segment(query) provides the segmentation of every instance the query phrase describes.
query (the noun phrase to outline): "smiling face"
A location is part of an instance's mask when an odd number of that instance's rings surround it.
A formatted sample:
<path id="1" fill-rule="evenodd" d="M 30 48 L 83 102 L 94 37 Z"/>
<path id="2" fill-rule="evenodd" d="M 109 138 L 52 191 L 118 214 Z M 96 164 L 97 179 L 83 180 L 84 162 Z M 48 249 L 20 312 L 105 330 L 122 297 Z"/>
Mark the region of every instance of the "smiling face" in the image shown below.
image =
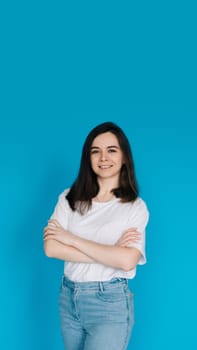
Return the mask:
<path id="1" fill-rule="evenodd" d="M 91 146 L 90 155 L 91 166 L 93 171 L 97 175 L 99 179 L 107 179 L 111 178 L 116 179 L 118 184 L 118 182 L 121 168 L 123 164 L 123 154 L 121 149 L 117 138 L 114 134 L 110 132 L 106 132 L 97 136 L 94 140 Z"/>

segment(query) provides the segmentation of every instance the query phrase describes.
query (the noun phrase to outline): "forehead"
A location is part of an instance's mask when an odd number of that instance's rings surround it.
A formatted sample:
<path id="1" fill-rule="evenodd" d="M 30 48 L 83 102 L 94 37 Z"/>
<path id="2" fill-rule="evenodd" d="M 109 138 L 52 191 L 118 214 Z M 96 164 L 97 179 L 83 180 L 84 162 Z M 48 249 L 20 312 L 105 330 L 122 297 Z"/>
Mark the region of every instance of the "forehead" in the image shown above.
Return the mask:
<path id="1" fill-rule="evenodd" d="M 117 138 L 114 134 L 110 132 L 106 132 L 106 133 L 101 134 L 96 137 L 95 138 L 91 146 L 94 147 L 101 147 L 118 146 L 119 148 L 119 143 Z"/>

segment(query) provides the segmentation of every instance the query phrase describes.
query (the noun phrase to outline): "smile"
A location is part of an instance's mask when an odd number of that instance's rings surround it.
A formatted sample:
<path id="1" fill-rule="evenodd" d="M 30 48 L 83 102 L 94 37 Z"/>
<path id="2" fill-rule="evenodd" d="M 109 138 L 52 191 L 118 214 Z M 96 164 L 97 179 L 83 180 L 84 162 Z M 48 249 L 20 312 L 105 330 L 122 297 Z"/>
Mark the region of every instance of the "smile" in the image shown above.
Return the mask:
<path id="1" fill-rule="evenodd" d="M 103 165 L 98 167 L 101 169 L 108 169 L 112 167 L 112 165 Z"/>

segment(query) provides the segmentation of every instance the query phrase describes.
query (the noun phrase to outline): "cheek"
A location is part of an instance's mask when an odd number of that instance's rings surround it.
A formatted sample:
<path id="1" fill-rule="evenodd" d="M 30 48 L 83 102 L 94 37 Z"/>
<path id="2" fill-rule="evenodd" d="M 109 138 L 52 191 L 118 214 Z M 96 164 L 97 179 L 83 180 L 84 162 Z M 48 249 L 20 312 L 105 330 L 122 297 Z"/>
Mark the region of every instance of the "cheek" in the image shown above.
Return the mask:
<path id="1" fill-rule="evenodd" d="M 117 163 L 121 166 L 123 165 L 124 161 L 123 162 L 123 157 L 121 156 L 117 159 Z"/>
<path id="2" fill-rule="evenodd" d="M 95 168 L 96 162 L 96 161 L 95 157 L 90 157 L 90 163 L 92 168 Z"/>

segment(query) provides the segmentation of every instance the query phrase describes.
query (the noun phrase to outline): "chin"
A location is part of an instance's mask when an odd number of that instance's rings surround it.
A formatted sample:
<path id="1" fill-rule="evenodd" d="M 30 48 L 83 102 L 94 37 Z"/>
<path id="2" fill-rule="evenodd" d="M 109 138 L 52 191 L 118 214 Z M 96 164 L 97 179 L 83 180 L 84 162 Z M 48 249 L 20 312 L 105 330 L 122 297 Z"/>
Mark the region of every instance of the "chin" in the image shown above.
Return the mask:
<path id="1" fill-rule="evenodd" d="M 119 172 L 115 173 L 112 173 L 108 172 L 108 173 L 103 174 L 105 173 L 97 173 L 97 175 L 99 178 L 106 179 L 110 178 L 119 177 Z"/>

